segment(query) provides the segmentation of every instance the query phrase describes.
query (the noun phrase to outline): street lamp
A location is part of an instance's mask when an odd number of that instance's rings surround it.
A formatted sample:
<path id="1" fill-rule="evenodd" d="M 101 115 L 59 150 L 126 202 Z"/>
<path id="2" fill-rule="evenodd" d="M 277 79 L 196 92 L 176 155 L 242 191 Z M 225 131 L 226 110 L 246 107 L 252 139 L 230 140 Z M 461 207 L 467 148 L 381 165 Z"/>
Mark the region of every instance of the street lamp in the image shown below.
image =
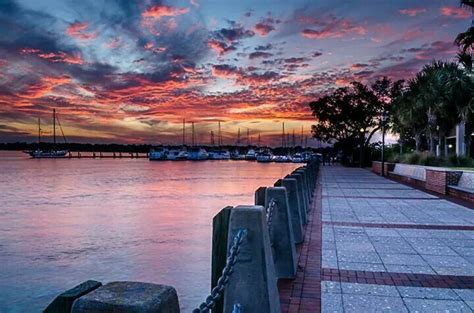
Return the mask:
<path id="1" fill-rule="evenodd" d="M 360 128 L 360 135 L 361 139 L 360 146 L 359 166 L 361 169 L 363 166 L 363 147 L 365 139 L 365 130 L 364 128 Z"/>
<path id="2" fill-rule="evenodd" d="M 381 158 L 381 175 L 382 177 L 385 176 L 384 169 L 384 157 L 385 139 L 385 124 L 388 118 L 388 113 L 387 111 L 383 111 L 381 118 L 382 137 L 382 141 Z"/>

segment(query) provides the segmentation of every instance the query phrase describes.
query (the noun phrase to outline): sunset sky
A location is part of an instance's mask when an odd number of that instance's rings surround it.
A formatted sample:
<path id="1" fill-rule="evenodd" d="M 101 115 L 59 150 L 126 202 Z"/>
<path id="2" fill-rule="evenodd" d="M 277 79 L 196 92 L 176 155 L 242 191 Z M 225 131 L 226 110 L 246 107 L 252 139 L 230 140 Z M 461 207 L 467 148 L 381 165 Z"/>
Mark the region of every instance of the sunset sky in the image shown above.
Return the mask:
<path id="1" fill-rule="evenodd" d="M 221 121 L 225 143 L 234 143 L 238 127 L 245 136 L 248 128 L 254 141 L 260 131 L 263 140 L 276 142 L 283 121 L 288 132 L 301 133 L 301 125 L 307 133 L 313 121 L 306 103 L 324 93 L 354 80 L 370 81 L 384 75 L 397 79 L 407 79 L 432 59 L 452 60 L 458 51 L 452 42 L 458 33 L 467 29 L 471 22 L 471 12 L 459 7 L 459 1 L 423 1 L 271 0 L 185 0 L 181 1 L 93 0 L 0 0 L 0 142 L 34 141 L 37 133 L 37 118 L 42 117 L 44 137 L 51 135 L 51 110 L 56 108 L 67 137 L 74 142 L 161 143 L 180 143 L 182 120 L 194 122 L 199 141 L 207 144 L 210 130 L 217 131 L 217 121 Z"/>

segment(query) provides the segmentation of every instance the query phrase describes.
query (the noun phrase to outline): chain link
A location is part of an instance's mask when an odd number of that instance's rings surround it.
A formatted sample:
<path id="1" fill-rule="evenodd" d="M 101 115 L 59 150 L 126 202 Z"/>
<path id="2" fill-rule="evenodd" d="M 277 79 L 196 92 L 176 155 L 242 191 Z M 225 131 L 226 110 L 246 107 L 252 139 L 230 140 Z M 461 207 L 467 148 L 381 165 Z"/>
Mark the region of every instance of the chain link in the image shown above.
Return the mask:
<path id="1" fill-rule="evenodd" d="M 277 204 L 274 198 L 273 197 L 270 201 L 266 210 L 267 224 L 268 230 L 270 234 L 271 230 L 273 218 L 274 211 L 277 205 Z"/>
<path id="2" fill-rule="evenodd" d="M 240 252 L 241 245 L 245 236 L 247 235 L 247 229 L 240 229 L 235 236 L 226 261 L 226 264 L 222 272 L 221 276 L 218 280 L 216 286 L 212 289 L 210 294 L 202 304 L 197 308 L 193 310 L 193 313 L 204 313 L 208 312 L 215 306 L 216 302 L 222 295 L 225 288 L 229 281 L 234 269 L 234 266 L 237 262 L 237 257 Z"/>

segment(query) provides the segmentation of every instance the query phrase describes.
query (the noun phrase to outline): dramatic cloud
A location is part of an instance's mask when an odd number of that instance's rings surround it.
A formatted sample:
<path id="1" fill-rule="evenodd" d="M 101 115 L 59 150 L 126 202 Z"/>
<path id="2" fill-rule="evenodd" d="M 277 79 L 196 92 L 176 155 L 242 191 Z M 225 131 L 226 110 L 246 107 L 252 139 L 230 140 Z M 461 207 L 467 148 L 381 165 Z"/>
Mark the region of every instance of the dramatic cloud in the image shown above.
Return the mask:
<path id="1" fill-rule="evenodd" d="M 60 51 L 56 53 L 53 52 L 45 53 L 37 49 L 25 48 L 20 50 L 24 54 L 33 54 L 43 59 L 45 59 L 51 62 L 58 62 L 72 64 L 84 64 L 84 62 L 81 57 L 80 53 L 73 53 L 70 55 L 64 52 Z"/>
<path id="2" fill-rule="evenodd" d="M 219 6 L 195 0 L 177 2 L 165 1 L 72 1 L 48 0 L 47 9 L 33 1 L 3 0 L 0 6 L 0 26 L 3 32 L 0 38 L 0 136 L 2 141 L 33 140 L 36 118 L 49 116 L 53 107 L 58 109 L 64 127 L 74 140 L 94 142 L 157 142 L 157 133 L 162 143 L 174 143 L 180 131 L 182 118 L 191 117 L 199 125 L 196 137 L 206 137 L 218 119 L 233 137 L 239 126 L 259 128 L 270 141 L 278 136 L 281 120 L 309 130 L 313 121 L 307 103 L 319 96 L 356 80 L 370 82 L 384 74 L 393 78 L 409 79 L 425 64 L 434 59 L 454 60 L 457 50 L 453 42 L 457 34 L 468 27 L 469 11 L 458 7 L 443 7 L 435 1 L 421 0 L 415 4 L 383 2 L 376 6 L 369 6 L 361 2 L 352 2 L 342 9 L 329 0 L 311 1 L 301 7 L 290 1 L 279 3 L 275 8 L 236 2 L 224 16 Z M 398 13 L 415 18 L 402 18 Z"/>
<path id="3" fill-rule="evenodd" d="M 222 55 L 228 52 L 237 50 L 237 46 L 242 39 L 253 37 L 256 33 L 250 30 L 246 30 L 243 26 L 236 22 L 232 21 L 228 21 L 231 27 L 227 28 L 222 28 L 211 33 L 211 37 L 208 41 L 209 47 L 213 49 L 220 55 Z"/>
<path id="4" fill-rule="evenodd" d="M 249 59 L 265 58 L 269 58 L 270 57 L 274 55 L 272 53 L 257 51 L 249 54 Z"/>
<path id="5" fill-rule="evenodd" d="M 160 19 L 163 17 L 173 17 L 188 13 L 189 12 L 189 8 L 180 8 L 172 7 L 164 5 L 156 5 L 150 7 L 143 12 L 142 16 L 146 18 Z"/>
<path id="6" fill-rule="evenodd" d="M 460 7 L 441 7 L 440 10 L 441 15 L 460 19 L 467 19 L 472 18 L 472 15 L 469 9 L 465 9 Z"/>
<path id="7" fill-rule="evenodd" d="M 266 17 L 268 18 L 263 18 L 260 22 L 256 24 L 254 28 L 255 32 L 259 34 L 261 36 L 267 36 L 271 31 L 275 30 L 275 26 L 273 25 L 280 23 L 280 20 L 276 20 L 271 17 Z"/>
<path id="8" fill-rule="evenodd" d="M 310 24 L 315 24 L 317 28 L 305 28 L 301 33 L 303 37 L 311 39 L 318 39 L 339 38 L 353 36 L 359 36 L 367 34 L 367 27 L 364 25 L 354 23 L 347 19 L 342 19 L 334 17 L 329 18 L 324 20 L 315 20 Z M 303 18 L 303 23 L 308 23 L 309 21 Z"/>
<path id="9" fill-rule="evenodd" d="M 94 32 L 88 31 L 89 25 L 88 23 L 74 22 L 76 23 L 71 24 L 67 27 L 66 32 L 69 36 L 82 40 L 88 40 L 95 39 L 98 35 Z"/>
<path id="10" fill-rule="evenodd" d="M 409 9 L 403 9 L 399 10 L 400 13 L 404 15 L 408 15 L 409 16 L 414 17 L 422 13 L 428 12 L 426 8 L 411 8 Z"/>

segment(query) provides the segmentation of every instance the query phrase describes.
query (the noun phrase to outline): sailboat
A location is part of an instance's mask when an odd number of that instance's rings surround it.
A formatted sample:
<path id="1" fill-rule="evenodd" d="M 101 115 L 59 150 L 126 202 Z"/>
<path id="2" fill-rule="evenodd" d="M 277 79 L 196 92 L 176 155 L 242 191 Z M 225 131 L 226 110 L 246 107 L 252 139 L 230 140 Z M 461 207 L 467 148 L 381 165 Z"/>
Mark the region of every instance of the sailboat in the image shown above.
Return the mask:
<path id="1" fill-rule="evenodd" d="M 36 150 L 26 152 L 33 158 L 39 159 L 42 158 L 62 158 L 66 157 L 68 150 L 56 150 L 54 149 L 46 151 L 41 150 L 41 121 L 42 120 L 38 119 L 38 147 Z M 58 121 L 62 135 L 65 141 L 65 137 L 58 119 L 57 118 L 55 109 L 53 109 L 53 134 L 54 146 L 56 146 L 56 121 Z"/>

